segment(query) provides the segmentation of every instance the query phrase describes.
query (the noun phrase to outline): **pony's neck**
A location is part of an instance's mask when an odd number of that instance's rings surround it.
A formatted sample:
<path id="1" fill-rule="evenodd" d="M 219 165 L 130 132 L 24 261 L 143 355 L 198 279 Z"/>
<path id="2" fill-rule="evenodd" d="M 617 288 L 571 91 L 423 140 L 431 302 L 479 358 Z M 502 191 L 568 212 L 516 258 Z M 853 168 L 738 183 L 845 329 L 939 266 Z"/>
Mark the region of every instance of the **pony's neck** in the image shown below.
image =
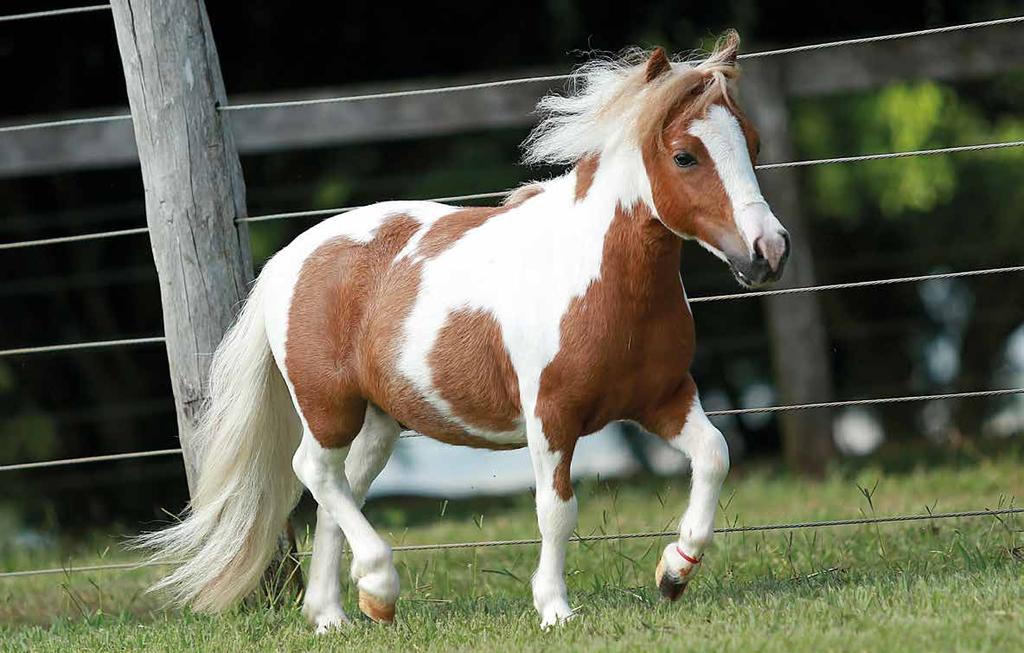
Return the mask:
<path id="1" fill-rule="evenodd" d="M 603 242 L 602 270 L 611 269 L 616 270 L 614 282 L 620 287 L 622 299 L 646 305 L 683 297 L 680 279 L 681 239 L 665 227 L 655 214 L 645 171 L 639 161 L 631 162 L 621 157 L 600 157 L 593 155 L 578 162 L 570 173 L 575 195 L 573 201 L 596 221 L 607 225 Z"/>

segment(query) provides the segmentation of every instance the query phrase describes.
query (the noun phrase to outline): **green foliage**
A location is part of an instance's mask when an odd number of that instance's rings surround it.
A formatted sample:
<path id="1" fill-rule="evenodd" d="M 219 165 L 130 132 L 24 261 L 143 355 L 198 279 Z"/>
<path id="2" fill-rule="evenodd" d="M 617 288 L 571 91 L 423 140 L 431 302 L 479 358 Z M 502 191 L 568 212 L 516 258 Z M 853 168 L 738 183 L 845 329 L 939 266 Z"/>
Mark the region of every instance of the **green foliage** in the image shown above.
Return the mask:
<path id="1" fill-rule="evenodd" d="M 799 151 L 811 157 L 825 158 L 847 153 L 867 153 L 915 150 L 1009 139 L 1024 132 L 1024 121 L 1013 117 L 987 120 L 981 108 L 946 85 L 931 81 L 892 84 L 876 93 L 800 102 L 795 105 L 794 132 Z M 922 156 L 845 165 L 819 166 L 808 171 L 813 208 L 823 216 L 851 220 L 876 211 L 886 218 L 898 218 L 907 214 L 929 212 L 951 201 L 961 185 L 973 181 L 969 171 L 971 155 Z M 1024 152 L 1014 149 L 996 153 L 977 154 L 1004 163 L 1024 161 Z M 1008 188 L 1022 177 L 1020 170 L 1007 169 L 1001 175 Z"/>

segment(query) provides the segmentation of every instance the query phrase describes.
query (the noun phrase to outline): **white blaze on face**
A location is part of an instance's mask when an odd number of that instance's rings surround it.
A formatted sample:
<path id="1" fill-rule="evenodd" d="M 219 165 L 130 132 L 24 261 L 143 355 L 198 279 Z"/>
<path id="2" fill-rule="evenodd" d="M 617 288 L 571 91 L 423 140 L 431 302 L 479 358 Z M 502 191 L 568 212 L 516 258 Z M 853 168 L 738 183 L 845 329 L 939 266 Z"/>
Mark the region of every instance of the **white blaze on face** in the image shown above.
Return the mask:
<path id="1" fill-rule="evenodd" d="M 731 204 L 734 221 L 747 247 L 749 253 L 753 253 L 755 239 L 766 234 L 776 234 L 783 228 L 771 211 L 761 194 L 751 161 L 743 131 L 736 117 L 726 108 L 719 104 L 714 104 L 709 109 L 705 117 L 692 122 L 688 133 L 701 140 L 711 157 Z"/>

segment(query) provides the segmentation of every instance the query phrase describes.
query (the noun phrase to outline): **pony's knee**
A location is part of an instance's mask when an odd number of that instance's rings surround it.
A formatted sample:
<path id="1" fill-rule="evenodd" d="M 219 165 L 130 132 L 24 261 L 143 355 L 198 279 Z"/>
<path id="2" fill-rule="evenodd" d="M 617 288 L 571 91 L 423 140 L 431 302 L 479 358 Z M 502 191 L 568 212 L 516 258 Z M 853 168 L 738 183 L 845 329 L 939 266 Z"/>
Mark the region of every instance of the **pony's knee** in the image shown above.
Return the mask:
<path id="1" fill-rule="evenodd" d="M 718 429 L 709 424 L 709 428 L 700 446 L 701 450 L 699 455 L 693 457 L 693 464 L 707 475 L 720 480 L 726 476 L 730 468 L 730 456 L 727 441 Z"/>
<path id="2" fill-rule="evenodd" d="M 727 442 L 720 430 L 715 427 L 703 414 L 700 419 L 691 424 L 687 424 L 678 440 L 678 447 L 690 458 L 692 471 L 695 476 L 699 475 L 713 482 L 719 482 L 724 479 L 730 468 L 730 456 Z"/>

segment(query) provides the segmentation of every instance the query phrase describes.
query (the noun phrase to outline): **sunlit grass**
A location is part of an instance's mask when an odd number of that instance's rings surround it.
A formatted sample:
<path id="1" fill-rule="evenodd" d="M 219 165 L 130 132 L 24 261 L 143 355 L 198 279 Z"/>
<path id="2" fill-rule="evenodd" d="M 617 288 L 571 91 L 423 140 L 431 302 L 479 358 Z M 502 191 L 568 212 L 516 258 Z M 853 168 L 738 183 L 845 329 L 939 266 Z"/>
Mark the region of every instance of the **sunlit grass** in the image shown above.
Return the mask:
<path id="1" fill-rule="evenodd" d="M 658 601 L 652 576 L 662 541 L 629 540 L 571 545 L 568 563 L 571 603 L 578 611 L 575 621 L 553 632 L 540 632 L 527 587 L 537 554 L 534 546 L 396 554 L 404 588 L 396 627 L 379 627 L 359 619 L 351 587 L 344 602 L 356 625 L 328 638 L 314 637 L 293 604 L 273 610 L 242 610 L 216 618 L 160 609 L 159 598 L 140 593 L 156 571 L 59 575 L 0 581 L 0 650 L 64 651 L 171 650 L 594 650 L 959 650 L 1024 650 L 1024 566 L 1020 517 L 1013 517 L 718 536 L 700 575 L 678 604 Z M 798 481 L 767 468 L 737 470 L 725 488 L 719 526 L 1007 506 L 1024 493 L 1019 451 L 997 456 L 896 474 L 871 467 L 835 474 L 819 485 Z M 370 517 L 396 544 L 534 537 L 536 533 L 531 498 L 526 494 L 507 500 L 445 503 L 438 501 L 392 501 L 370 506 Z M 686 499 L 686 479 L 611 484 L 592 482 L 579 486 L 581 534 L 673 529 Z M 100 538 L 72 552 L 79 564 L 94 562 L 108 544 L 105 561 L 130 559 L 113 546 L 117 540 Z M 38 553 L 4 560 L 4 569 L 61 565 L 61 556 Z"/>

